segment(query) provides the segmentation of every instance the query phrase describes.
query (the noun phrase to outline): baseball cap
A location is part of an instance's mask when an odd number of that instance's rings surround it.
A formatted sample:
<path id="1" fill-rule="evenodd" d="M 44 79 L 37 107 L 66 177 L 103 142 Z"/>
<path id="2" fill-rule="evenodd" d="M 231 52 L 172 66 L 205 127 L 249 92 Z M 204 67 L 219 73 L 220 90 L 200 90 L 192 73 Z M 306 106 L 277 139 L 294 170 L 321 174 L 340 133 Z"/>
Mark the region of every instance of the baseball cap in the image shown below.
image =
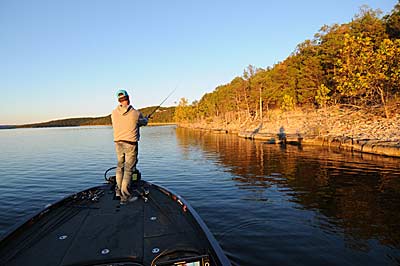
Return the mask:
<path id="1" fill-rule="evenodd" d="M 116 93 L 117 98 L 120 99 L 125 97 L 129 97 L 128 93 L 124 90 L 120 89 L 122 90 L 118 90 Z"/>

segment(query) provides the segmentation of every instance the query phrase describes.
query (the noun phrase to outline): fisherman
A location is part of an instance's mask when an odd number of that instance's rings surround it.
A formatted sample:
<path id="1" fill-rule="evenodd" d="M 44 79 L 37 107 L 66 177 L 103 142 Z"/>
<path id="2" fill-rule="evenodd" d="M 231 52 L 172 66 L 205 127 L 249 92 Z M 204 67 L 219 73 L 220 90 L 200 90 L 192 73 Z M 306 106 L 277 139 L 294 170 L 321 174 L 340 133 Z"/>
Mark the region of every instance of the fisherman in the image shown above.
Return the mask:
<path id="1" fill-rule="evenodd" d="M 138 143 L 140 136 L 139 127 L 148 125 L 148 117 L 144 117 L 140 111 L 134 109 L 130 104 L 130 99 L 128 93 L 124 90 L 118 90 L 116 94 L 119 104 L 116 109 L 113 110 L 111 118 L 114 136 L 114 139 L 118 161 L 116 172 L 116 181 L 117 185 L 116 190 L 116 196 L 121 198 L 121 204 L 124 204 L 128 201 L 132 201 L 135 199 L 129 190 L 131 180 L 134 173 L 137 173 L 136 165 L 138 161 Z"/>

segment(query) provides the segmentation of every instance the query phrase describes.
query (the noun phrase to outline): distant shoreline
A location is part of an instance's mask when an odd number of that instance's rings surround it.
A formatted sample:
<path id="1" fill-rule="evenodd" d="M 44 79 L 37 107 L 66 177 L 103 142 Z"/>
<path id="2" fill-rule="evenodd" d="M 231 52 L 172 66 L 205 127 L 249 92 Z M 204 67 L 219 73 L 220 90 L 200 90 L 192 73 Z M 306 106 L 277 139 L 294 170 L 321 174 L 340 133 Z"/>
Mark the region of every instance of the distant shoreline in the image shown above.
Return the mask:
<path id="1" fill-rule="evenodd" d="M 23 129 L 42 128 L 56 128 L 75 127 L 80 127 L 99 126 L 113 126 L 110 124 L 98 124 L 96 125 L 64 125 L 40 126 L 18 126 L 20 125 L 14 126 L 0 126 L 0 130 L 5 129 Z M 173 125 L 177 125 L 177 123 L 173 122 L 164 122 L 166 123 L 161 122 L 157 122 L 153 123 L 151 122 L 146 126 L 162 126 Z"/>
<path id="2" fill-rule="evenodd" d="M 66 127 L 89 126 L 111 126 L 111 115 L 105 115 L 107 116 L 93 117 L 84 117 L 70 118 L 60 119 L 43 122 L 34 123 L 18 125 L 0 125 L 0 129 L 28 128 L 36 128 L 59 127 Z M 175 107 L 164 107 L 153 106 L 139 109 L 140 112 L 145 115 L 152 113 L 151 121 L 148 125 L 163 125 L 176 124 L 173 122 L 174 118 Z M 153 111 L 156 110 L 156 112 Z"/>

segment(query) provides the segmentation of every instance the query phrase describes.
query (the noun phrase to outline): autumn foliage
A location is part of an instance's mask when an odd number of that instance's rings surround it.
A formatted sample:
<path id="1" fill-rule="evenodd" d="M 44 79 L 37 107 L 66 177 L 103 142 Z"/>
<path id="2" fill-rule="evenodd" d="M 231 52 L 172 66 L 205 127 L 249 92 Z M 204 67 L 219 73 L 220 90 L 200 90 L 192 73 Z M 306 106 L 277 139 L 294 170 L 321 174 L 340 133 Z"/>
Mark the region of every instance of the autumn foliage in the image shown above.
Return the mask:
<path id="1" fill-rule="evenodd" d="M 178 122 L 206 121 L 215 117 L 222 118 L 227 121 L 232 120 L 261 120 L 270 109 L 279 109 L 283 111 L 299 108 L 323 108 L 327 106 L 338 105 L 365 110 L 367 112 L 373 110 L 388 118 L 395 112 L 400 102 L 400 0 L 390 13 L 382 17 L 380 10 L 373 10 L 365 6 L 360 8 L 360 13 L 355 16 L 351 22 L 339 25 L 323 26 L 312 40 L 307 40 L 297 46 L 294 52 L 283 61 L 264 69 L 249 65 L 244 71 L 242 76 L 235 77 L 230 83 L 218 86 L 213 92 L 206 94 L 199 100 L 190 104 L 183 98 L 176 110 L 174 119 Z"/>

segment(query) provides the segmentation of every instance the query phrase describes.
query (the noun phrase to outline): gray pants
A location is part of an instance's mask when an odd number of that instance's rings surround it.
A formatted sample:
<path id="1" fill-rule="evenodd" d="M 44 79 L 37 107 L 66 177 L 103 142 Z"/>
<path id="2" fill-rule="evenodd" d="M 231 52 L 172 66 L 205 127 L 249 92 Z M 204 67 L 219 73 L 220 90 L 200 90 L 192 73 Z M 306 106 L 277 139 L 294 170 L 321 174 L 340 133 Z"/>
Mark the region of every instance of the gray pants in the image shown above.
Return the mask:
<path id="1" fill-rule="evenodd" d="M 129 197 L 130 195 L 129 188 L 133 173 L 136 171 L 136 165 L 138 161 L 137 157 L 138 155 L 138 143 L 134 143 L 116 142 L 115 144 L 116 148 L 116 152 L 118 161 L 116 172 L 117 192 L 119 192 L 122 197 Z"/>

